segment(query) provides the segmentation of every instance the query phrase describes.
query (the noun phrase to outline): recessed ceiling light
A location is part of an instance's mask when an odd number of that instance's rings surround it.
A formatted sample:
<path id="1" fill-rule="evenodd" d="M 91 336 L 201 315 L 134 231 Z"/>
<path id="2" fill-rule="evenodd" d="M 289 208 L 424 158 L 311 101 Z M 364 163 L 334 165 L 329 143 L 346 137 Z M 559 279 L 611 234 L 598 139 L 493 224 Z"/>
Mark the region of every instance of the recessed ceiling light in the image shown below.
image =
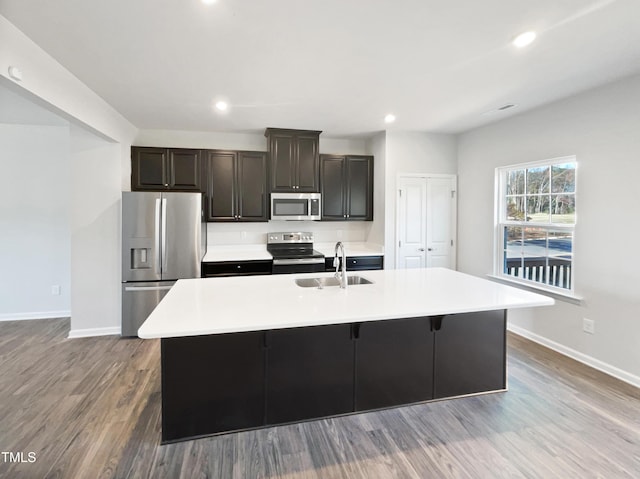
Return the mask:
<path id="1" fill-rule="evenodd" d="M 516 37 L 513 41 L 513 45 L 519 48 L 522 48 L 532 43 L 536 38 L 536 33 L 532 31 L 528 31 L 521 34 Z"/>
<path id="2" fill-rule="evenodd" d="M 215 108 L 219 111 L 224 112 L 228 110 L 228 104 L 224 101 L 217 101 L 215 104 Z"/>
<path id="3" fill-rule="evenodd" d="M 387 114 L 384 119 L 385 123 L 393 123 L 396 119 L 395 115 L 391 114 Z"/>

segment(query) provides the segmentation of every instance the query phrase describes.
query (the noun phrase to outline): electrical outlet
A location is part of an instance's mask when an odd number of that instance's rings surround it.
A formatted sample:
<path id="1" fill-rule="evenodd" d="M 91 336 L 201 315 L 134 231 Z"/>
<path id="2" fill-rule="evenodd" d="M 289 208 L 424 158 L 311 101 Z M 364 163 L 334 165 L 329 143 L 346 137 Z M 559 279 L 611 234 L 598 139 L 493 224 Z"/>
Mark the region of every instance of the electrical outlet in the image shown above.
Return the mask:
<path id="1" fill-rule="evenodd" d="M 51 288 L 51 294 L 54 295 L 60 295 L 61 293 L 61 289 L 60 285 L 52 285 Z"/>
<path id="2" fill-rule="evenodd" d="M 583 331 L 590 334 L 594 334 L 595 332 L 595 321 L 590 319 L 584 318 L 583 319 Z"/>

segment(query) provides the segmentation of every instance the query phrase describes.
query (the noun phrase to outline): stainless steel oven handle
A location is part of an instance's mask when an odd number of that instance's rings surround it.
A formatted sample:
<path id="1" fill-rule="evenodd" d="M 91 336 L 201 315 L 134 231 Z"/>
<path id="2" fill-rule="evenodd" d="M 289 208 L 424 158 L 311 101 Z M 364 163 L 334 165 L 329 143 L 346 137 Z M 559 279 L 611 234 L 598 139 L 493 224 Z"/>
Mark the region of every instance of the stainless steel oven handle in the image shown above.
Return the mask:
<path id="1" fill-rule="evenodd" d="M 273 259 L 273 266 L 288 265 L 314 264 L 324 264 L 325 261 L 324 258 L 298 258 L 294 259 Z"/>

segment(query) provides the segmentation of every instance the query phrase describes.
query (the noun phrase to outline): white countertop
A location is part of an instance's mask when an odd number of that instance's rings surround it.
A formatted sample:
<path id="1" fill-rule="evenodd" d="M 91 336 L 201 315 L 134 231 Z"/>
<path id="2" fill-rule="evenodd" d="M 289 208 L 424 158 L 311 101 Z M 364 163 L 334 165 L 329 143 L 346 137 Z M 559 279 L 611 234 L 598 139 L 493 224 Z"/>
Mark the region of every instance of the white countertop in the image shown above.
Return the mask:
<path id="1" fill-rule="evenodd" d="M 383 256 L 383 250 L 382 246 L 371 243 L 359 242 L 343 242 L 346 256 Z M 314 249 L 325 255 L 325 257 L 334 257 L 335 243 L 314 243 Z"/>
<path id="2" fill-rule="evenodd" d="M 259 245 L 228 245 L 212 246 L 208 245 L 206 253 L 202 261 L 207 262 L 238 261 L 265 260 L 271 260 L 272 258 L 271 254 L 266 250 L 266 245 L 263 244 Z"/>
<path id="3" fill-rule="evenodd" d="M 338 287 L 327 287 L 323 289 L 298 287 L 294 282 L 295 278 L 330 276 L 334 273 L 316 273 L 179 280 L 151 314 L 139 330 L 140 338 L 162 338 L 263 330 L 449 314 L 479 311 L 552 305 L 555 301 L 548 297 L 443 268 L 384 270 L 353 272 L 348 274 L 363 276 L 375 283 L 368 285 L 351 285 L 345 290 Z"/>
<path id="4" fill-rule="evenodd" d="M 229 245 L 207 246 L 207 251 L 202 261 L 207 262 L 238 261 L 265 260 L 271 260 L 272 256 L 267 250 L 265 244 L 251 244 L 247 245 Z M 370 243 L 360 242 L 344 242 L 345 250 L 347 256 L 378 256 L 383 255 L 383 250 L 381 246 Z M 334 257 L 335 243 L 316 243 L 313 248 L 328 257 Z"/>

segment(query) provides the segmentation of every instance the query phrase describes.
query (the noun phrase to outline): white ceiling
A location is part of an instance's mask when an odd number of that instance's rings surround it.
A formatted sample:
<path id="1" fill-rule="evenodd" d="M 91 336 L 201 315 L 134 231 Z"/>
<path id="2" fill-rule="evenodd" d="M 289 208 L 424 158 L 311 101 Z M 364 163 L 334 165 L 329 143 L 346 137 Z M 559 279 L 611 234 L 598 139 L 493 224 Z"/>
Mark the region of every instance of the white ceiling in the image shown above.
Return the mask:
<path id="1" fill-rule="evenodd" d="M 208 7 L 199 0 L 113 0 L 101 2 L 81 0 L 1 0 L 0 13 L 79 78 L 139 128 L 214 131 L 263 131 L 266 126 L 323 130 L 328 137 L 366 135 L 388 128 L 382 121 L 386 113 L 393 112 L 398 120 L 388 129 L 461 132 L 640 71 L 640 0 L 369 0 L 220 0 Z M 538 41 L 521 51 L 510 45 L 514 36 L 526 30 L 538 31 Z M 216 99 L 227 99 L 231 110 L 222 115 L 211 108 Z M 518 106 L 498 114 L 497 109 L 510 102 Z"/>

